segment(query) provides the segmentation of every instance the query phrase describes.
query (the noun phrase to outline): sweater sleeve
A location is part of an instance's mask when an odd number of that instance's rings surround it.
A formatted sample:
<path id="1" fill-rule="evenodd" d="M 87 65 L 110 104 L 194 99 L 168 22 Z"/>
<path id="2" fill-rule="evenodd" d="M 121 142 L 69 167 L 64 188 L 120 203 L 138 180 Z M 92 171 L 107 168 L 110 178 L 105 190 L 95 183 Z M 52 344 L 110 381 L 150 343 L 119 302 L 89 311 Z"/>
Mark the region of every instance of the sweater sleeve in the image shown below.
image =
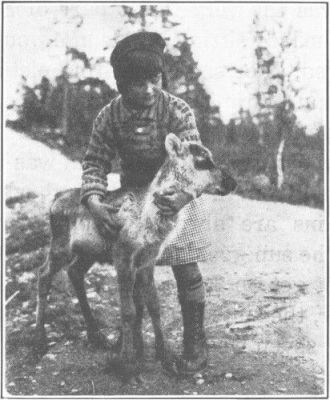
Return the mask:
<path id="1" fill-rule="evenodd" d="M 110 104 L 102 109 L 94 121 L 93 126 L 92 133 L 85 157 L 84 158 L 82 164 L 81 202 L 84 202 L 91 194 L 96 194 L 104 198 L 107 188 L 107 175 L 111 170 L 111 161 L 115 158 L 116 152 L 114 138 L 111 129 L 110 112 L 111 104 Z"/>
<path id="2" fill-rule="evenodd" d="M 170 129 L 169 131 L 175 134 L 183 141 L 194 141 L 200 143 L 200 135 L 198 131 L 194 114 L 192 110 L 187 103 L 183 100 L 177 97 L 171 96 L 169 104 L 170 120 Z"/>

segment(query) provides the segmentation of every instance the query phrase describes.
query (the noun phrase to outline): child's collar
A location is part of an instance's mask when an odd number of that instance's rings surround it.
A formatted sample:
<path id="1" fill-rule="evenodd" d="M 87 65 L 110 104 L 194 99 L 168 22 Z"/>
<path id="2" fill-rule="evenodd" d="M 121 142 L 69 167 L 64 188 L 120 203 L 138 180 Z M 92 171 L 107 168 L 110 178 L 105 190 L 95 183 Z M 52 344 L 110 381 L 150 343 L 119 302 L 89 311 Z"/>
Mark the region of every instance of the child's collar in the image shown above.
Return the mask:
<path id="1" fill-rule="evenodd" d="M 157 99 L 154 104 L 148 107 L 142 108 L 133 108 L 130 104 L 125 101 L 123 96 L 121 94 L 120 96 L 120 102 L 122 106 L 124 112 L 123 113 L 124 119 L 129 118 L 133 116 L 139 116 L 145 113 L 146 113 L 150 114 L 150 110 L 156 107 L 159 100 L 159 96 L 158 95 Z"/>

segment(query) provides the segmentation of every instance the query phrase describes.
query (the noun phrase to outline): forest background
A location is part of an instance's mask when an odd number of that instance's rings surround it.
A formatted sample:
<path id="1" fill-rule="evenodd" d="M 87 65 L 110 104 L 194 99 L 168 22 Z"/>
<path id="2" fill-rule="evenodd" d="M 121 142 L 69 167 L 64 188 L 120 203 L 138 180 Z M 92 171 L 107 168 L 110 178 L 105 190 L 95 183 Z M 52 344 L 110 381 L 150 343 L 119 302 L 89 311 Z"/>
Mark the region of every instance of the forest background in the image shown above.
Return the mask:
<path id="1" fill-rule="evenodd" d="M 158 5 L 108 5 L 104 7 L 103 19 L 109 15 L 121 22 L 102 34 L 101 29 L 92 31 L 87 8 L 70 5 L 30 6 L 30 22 L 40 23 L 41 43 L 35 53 L 42 51 L 49 67 L 56 56 L 57 72 L 49 68 L 39 75 L 35 74 L 33 79 L 24 72 L 24 58 L 21 65 L 20 81 L 13 96 L 7 93 L 7 125 L 51 146 L 59 149 L 70 159 L 81 161 L 89 140 L 93 120 L 101 108 L 118 94 L 109 63 L 109 56 L 116 42 L 130 33 L 142 30 L 155 30 L 163 35 L 167 42 L 166 58 L 170 92 L 184 99 L 193 108 L 202 140 L 212 151 L 217 162 L 226 165 L 239 182 L 238 194 L 252 198 L 285 202 L 323 208 L 324 204 L 324 120 L 321 115 L 325 105 L 324 92 L 313 91 L 310 87 L 325 84 L 325 31 L 313 32 L 318 51 L 311 52 L 311 42 L 303 43 L 297 20 L 313 9 L 309 4 L 310 11 L 302 5 L 294 10 L 284 6 L 274 9 L 254 7 L 250 14 L 249 24 L 242 28 L 241 36 L 242 48 L 231 50 L 239 54 L 224 61 L 222 69 L 214 70 L 212 79 L 206 80 L 199 65 L 215 64 L 214 59 L 223 55 L 210 53 L 197 61 L 196 38 L 186 32 L 187 26 L 179 21 L 191 5 L 174 6 Z M 21 18 L 7 4 L 7 51 L 14 51 L 11 35 Z M 99 49 L 90 55 L 83 45 L 79 48 L 77 38 L 86 38 L 90 34 L 99 37 Z M 240 35 L 224 29 L 219 37 L 205 36 L 205 45 L 209 50 L 210 42 L 220 40 L 230 43 L 232 35 Z M 309 65 L 312 57 L 318 58 L 318 77 Z M 325 22 L 325 16 L 319 8 L 320 26 Z M 226 89 L 227 99 L 214 95 Z M 292 12 L 296 12 L 298 19 L 292 19 Z M 114 172 L 119 167 L 115 163 Z"/>

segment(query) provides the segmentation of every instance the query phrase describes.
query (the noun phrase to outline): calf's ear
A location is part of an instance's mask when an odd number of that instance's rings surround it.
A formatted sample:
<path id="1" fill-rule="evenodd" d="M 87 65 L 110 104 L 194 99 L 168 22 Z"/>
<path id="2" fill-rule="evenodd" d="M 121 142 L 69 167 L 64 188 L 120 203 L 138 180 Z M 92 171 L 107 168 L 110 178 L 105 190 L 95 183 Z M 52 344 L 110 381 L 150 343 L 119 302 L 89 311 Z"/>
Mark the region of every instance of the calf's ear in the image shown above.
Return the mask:
<path id="1" fill-rule="evenodd" d="M 181 140 L 174 134 L 173 133 L 169 133 L 166 137 L 165 142 L 165 147 L 167 152 L 170 157 L 176 157 L 180 156 L 183 152 L 183 148 Z"/>

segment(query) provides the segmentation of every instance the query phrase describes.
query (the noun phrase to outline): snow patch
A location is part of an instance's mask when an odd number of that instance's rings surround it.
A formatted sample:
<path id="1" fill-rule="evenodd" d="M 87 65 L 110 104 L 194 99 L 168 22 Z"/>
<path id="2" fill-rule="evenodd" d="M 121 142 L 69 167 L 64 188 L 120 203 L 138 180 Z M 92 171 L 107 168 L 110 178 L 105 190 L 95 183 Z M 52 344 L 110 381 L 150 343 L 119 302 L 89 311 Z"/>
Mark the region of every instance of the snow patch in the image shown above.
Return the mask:
<path id="1" fill-rule="evenodd" d="M 51 200 L 56 192 L 75 187 L 80 187 L 81 183 L 81 167 L 80 163 L 69 160 L 56 149 L 52 149 L 40 142 L 33 140 L 25 135 L 6 128 L 5 133 L 4 160 L 4 168 L 5 196 L 6 198 L 14 196 L 30 191 L 36 193 L 47 201 Z M 119 174 L 109 174 L 108 179 L 108 185 L 111 190 L 117 189 L 120 185 Z"/>

